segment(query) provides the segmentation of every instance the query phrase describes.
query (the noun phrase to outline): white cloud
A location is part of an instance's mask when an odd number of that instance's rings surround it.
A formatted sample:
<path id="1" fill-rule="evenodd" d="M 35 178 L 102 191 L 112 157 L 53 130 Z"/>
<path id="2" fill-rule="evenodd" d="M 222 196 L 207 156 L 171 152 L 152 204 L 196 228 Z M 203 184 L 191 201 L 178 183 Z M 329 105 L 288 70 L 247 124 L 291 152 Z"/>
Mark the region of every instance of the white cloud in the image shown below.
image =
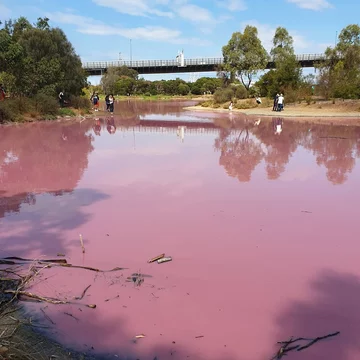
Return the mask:
<path id="1" fill-rule="evenodd" d="M 215 21 L 210 11 L 206 9 L 196 5 L 190 4 L 186 4 L 177 8 L 177 14 L 181 17 L 187 20 L 189 20 L 195 22 L 203 22 L 208 23 L 214 21 Z"/>
<path id="2" fill-rule="evenodd" d="M 169 43 L 180 44 L 195 43 L 200 46 L 206 46 L 210 44 L 210 42 L 194 38 L 183 38 L 180 31 L 158 26 L 150 26 L 131 28 L 126 28 L 118 26 L 109 25 L 95 19 L 71 13 L 59 12 L 47 13 L 46 16 L 52 21 L 63 24 L 67 24 L 76 26 L 78 32 L 85 34 L 104 36 L 106 35 L 111 36 L 120 36 L 131 39 L 141 39 L 151 41 L 167 42 Z"/>
<path id="3" fill-rule="evenodd" d="M 293 3 L 297 5 L 297 6 L 301 8 L 306 9 L 317 11 L 333 7 L 333 5 L 326 0 L 287 0 L 289 3 Z"/>
<path id="4" fill-rule="evenodd" d="M 11 10 L 4 5 L 0 3 L 0 19 L 3 20 L 8 20 L 8 19 L 11 15 Z"/>
<path id="5" fill-rule="evenodd" d="M 170 2 L 166 0 L 104 0 L 91 0 L 96 4 L 100 6 L 111 8 L 120 13 L 137 16 L 145 16 L 154 15 L 173 18 L 173 13 L 168 11 L 164 11 L 159 9 L 154 6 L 157 5 L 166 5 Z"/>
<path id="6" fill-rule="evenodd" d="M 217 2 L 218 6 L 225 8 L 230 11 L 243 11 L 247 9 L 247 6 L 244 0 L 220 0 L 218 1 Z"/>

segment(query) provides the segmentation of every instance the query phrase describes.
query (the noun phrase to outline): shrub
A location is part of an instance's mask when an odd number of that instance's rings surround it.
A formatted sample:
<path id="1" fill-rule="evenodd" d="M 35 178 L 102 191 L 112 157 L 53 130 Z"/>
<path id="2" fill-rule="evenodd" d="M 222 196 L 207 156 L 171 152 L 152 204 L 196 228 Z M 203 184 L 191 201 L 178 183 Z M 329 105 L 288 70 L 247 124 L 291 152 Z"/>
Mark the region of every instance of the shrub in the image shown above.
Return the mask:
<path id="1" fill-rule="evenodd" d="M 77 109 L 81 109 L 90 110 L 91 106 L 91 103 L 89 99 L 85 97 L 77 96 L 70 96 L 70 105 L 75 108 Z"/>
<path id="2" fill-rule="evenodd" d="M 10 122 L 17 121 L 21 120 L 21 114 L 24 107 L 24 102 L 20 99 L 7 99 L 7 100 L 0 102 L 0 123 Z"/>
<path id="3" fill-rule="evenodd" d="M 53 97 L 46 95 L 42 93 L 37 93 L 32 100 L 36 111 L 37 111 L 42 115 L 53 115 L 55 116 L 58 112 L 59 107 L 58 104 L 57 100 Z"/>
<path id="4" fill-rule="evenodd" d="M 229 88 L 225 88 L 223 89 L 219 89 L 215 91 L 214 96 L 214 102 L 217 104 L 221 104 L 226 102 L 231 101 L 234 96 L 234 93 L 233 89 Z"/>
<path id="5" fill-rule="evenodd" d="M 235 87 L 235 94 L 236 98 L 240 99 L 244 99 L 248 98 L 248 92 L 246 88 L 242 85 L 240 85 Z"/>
<path id="6" fill-rule="evenodd" d="M 213 106 L 213 102 L 211 101 L 205 101 L 200 104 L 202 107 L 211 107 Z"/>

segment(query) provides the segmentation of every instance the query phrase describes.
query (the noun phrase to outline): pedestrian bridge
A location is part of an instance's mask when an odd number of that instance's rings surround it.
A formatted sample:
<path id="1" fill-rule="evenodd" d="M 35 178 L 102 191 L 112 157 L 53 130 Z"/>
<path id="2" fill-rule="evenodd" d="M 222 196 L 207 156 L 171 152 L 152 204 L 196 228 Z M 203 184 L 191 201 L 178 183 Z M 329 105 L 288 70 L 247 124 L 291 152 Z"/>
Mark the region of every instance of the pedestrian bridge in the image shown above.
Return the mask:
<path id="1" fill-rule="evenodd" d="M 223 64 L 223 58 L 198 58 L 196 59 L 184 59 L 181 63 L 178 59 L 172 60 L 151 60 L 129 61 L 117 60 L 119 61 L 106 61 L 84 62 L 83 67 L 89 76 L 98 75 L 102 75 L 110 67 L 115 67 L 126 66 L 137 71 L 140 74 L 174 73 L 205 72 L 213 72 L 218 70 L 219 65 Z M 325 59 L 325 54 L 300 54 L 295 56 L 301 67 L 314 67 L 315 64 L 320 62 Z M 267 69 L 275 68 L 275 64 L 273 60 L 270 60 L 267 65 Z"/>

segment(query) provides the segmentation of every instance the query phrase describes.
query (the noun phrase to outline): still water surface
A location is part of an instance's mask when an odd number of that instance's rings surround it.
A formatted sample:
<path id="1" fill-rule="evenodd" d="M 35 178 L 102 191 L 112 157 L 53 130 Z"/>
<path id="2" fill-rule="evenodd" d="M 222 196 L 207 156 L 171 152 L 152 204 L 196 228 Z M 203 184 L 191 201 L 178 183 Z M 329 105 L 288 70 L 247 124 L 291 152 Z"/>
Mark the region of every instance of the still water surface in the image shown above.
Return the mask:
<path id="1" fill-rule="evenodd" d="M 50 269 L 31 291 L 41 295 L 71 300 L 91 284 L 81 304 L 97 304 L 96 310 L 79 305 L 28 305 L 33 317 L 51 327 L 50 334 L 66 345 L 100 354 L 115 354 L 124 359 L 199 359 L 254 360 L 269 359 L 277 352 L 276 342 L 294 337 L 315 337 L 341 330 L 340 336 L 320 343 L 301 353 L 290 353 L 288 359 L 356 360 L 360 355 L 360 252 L 359 237 L 360 129 L 346 126 L 324 126 L 294 123 L 284 120 L 282 135 L 274 135 L 273 119 L 263 119 L 257 127 L 254 123 L 257 119 L 227 114 L 203 114 L 182 111 L 186 103 L 123 102 L 114 118 L 102 116 L 97 120 L 39 123 L 0 128 L 0 255 L 33 258 L 54 258 L 61 252 L 73 264 L 109 270 L 118 267 L 128 268 L 122 272 L 96 273 L 80 269 Z M 147 259 L 164 252 L 174 260 L 165 264 L 148 264 Z M 135 271 L 146 275 L 141 287 L 125 281 Z M 81 252 L 79 233 L 83 236 L 86 253 Z M 39 308 L 44 309 L 55 325 L 46 320 Z M 135 342 L 133 338 L 140 333 L 147 336 Z"/>

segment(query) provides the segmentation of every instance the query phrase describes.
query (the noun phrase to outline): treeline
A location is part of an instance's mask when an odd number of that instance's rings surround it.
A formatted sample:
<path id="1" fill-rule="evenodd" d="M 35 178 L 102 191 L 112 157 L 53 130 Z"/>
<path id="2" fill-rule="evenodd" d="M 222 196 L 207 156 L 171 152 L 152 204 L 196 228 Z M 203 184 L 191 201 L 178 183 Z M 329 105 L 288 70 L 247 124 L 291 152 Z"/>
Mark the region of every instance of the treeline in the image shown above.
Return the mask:
<path id="1" fill-rule="evenodd" d="M 183 96 L 191 94 L 194 95 L 213 94 L 217 88 L 221 87 L 222 83 L 221 79 L 217 78 L 204 77 L 199 79 L 194 83 L 188 82 L 178 78 L 174 80 L 167 80 L 151 81 L 140 78 L 138 73 L 134 70 L 123 66 L 109 68 L 106 73 L 102 76 L 100 85 L 96 90 L 98 92 L 123 96 L 132 95 L 141 95 L 148 96 L 165 95 L 172 96 L 176 95 Z"/>
<path id="2" fill-rule="evenodd" d="M 295 101 L 313 95 L 314 91 L 325 98 L 360 98 L 360 25 L 353 24 L 346 27 L 340 33 L 337 44 L 334 48 L 329 47 L 325 52 L 325 60 L 315 65 L 318 72 L 318 77 L 312 75 L 304 76 L 295 54 L 293 44 L 293 38 L 285 28 L 277 27 L 273 40 L 273 45 L 269 55 L 258 37 L 257 27 L 247 26 L 243 32 L 234 32 L 227 45 L 222 48 L 224 63 L 218 74 L 230 84 L 238 78 L 250 95 L 255 95 L 274 97 L 276 93 L 281 92 L 285 94 L 288 102 Z M 268 62 L 273 64 L 274 68 L 265 73 Z M 254 79 L 260 72 L 265 72 L 259 79 L 254 85 Z"/>
<path id="3" fill-rule="evenodd" d="M 11 94 L 11 100 L 0 102 L 0 122 L 6 120 L 14 120 L 14 116 L 27 112 L 32 112 L 36 118 L 37 114 L 56 113 L 58 109 L 57 95 L 60 91 L 64 92 L 68 100 L 72 100 L 78 106 L 87 106 L 86 102 L 81 102 L 77 97 L 82 94 L 82 90 L 87 84 L 87 76 L 83 70 L 80 58 L 62 30 L 58 28 L 50 28 L 47 18 L 39 18 L 35 24 L 31 24 L 26 18 L 21 17 L 16 20 L 10 20 L 0 24 L 0 82 L 5 90 L 7 95 Z M 26 105 L 18 99 L 27 98 Z"/>

